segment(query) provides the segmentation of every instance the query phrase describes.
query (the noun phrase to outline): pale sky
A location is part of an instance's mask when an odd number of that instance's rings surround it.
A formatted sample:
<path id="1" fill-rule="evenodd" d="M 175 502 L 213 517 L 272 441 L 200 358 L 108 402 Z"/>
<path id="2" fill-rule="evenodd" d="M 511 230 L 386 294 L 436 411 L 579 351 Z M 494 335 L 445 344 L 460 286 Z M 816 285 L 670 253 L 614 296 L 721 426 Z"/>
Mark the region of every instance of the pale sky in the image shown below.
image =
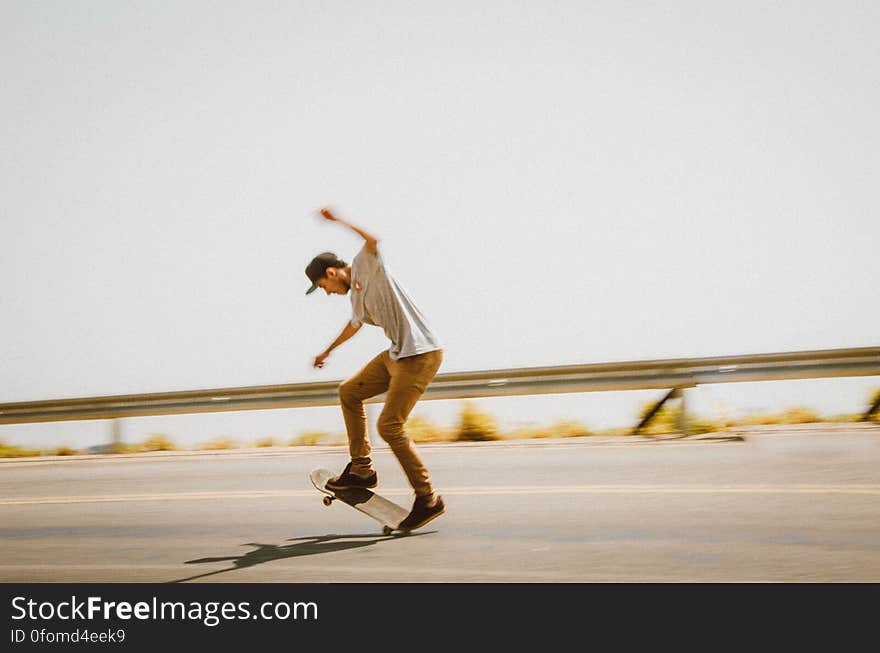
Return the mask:
<path id="1" fill-rule="evenodd" d="M 357 237 L 312 215 L 325 204 L 379 235 L 386 259 L 446 345 L 443 371 L 771 352 L 878 345 L 880 110 L 880 6 L 873 2 L 234 2 L 6 1 L 0 7 L 0 280 L 0 402 L 343 379 L 388 345 L 379 329 L 367 327 L 333 354 L 322 371 L 312 370 L 310 360 L 333 340 L 351 314 L 348 297 L 305 296 L 304 267 L 314 254 L 329 249 L 350 261 L 360 246 Z M 185 441 L 227 433 L 245 438 L 342 426 L 338 409 L 310 409 L 126 420 L 126 438 L 159 430 Z M 697 391 L 734 410 L 808 405 L 828 413 L 860 411 L 880 378 L 716 386 Z M 568 417 L 595 427 L 629 424 L 653 392 L 482 400 L 478 403 L 509 425 Z M 16 442 L 105 440 L 106 423 L 0 426 L 0 439 Z M 415 412 L 449 422 L 457 409 L 453 402 L 424 402 Z"/>

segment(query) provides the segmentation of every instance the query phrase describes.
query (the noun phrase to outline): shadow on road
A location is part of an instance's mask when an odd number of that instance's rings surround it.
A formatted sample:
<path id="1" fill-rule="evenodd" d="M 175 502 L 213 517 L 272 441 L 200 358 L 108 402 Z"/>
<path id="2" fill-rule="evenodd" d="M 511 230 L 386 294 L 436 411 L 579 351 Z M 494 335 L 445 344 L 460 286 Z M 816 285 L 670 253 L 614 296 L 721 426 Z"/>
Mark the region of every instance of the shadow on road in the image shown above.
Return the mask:
<path id="1" fill-rule="evenodd" d="M 255 543 L 247 543 L 242 546 L 257 547 L 247 553 L 239 556 L 209 557 L 186 561 L 185 564 L 198 564 L 231 561 L 233 566 L 189 577 L 171 581 L 168 583 L 181 583 L 281 559 L 326 553 L 364 547 L 383 542 L 388 542 L 430 534 L 437 531 L 428 531 L 408 534 L 403 533 L 384 536 L 356 534 L 352 535 L 329 534 L 329 535 L 292 538 L 288 541 L 295 544 L 278 545 Z"/>

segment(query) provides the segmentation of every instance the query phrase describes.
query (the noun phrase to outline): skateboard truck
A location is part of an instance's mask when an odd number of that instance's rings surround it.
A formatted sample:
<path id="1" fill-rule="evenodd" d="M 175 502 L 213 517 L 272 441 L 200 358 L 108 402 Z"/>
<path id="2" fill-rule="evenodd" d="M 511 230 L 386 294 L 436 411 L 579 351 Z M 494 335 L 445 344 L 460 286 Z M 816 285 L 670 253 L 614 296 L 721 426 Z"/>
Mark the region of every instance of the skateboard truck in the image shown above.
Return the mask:
<path id="1" fill-rule="evenodd" d="M 323 506 L 330 507 L 336 499 L 369 516 L 382 524 L 382 535 L 389 535 L 395 531 L 403 519 L 408 515 L 408 511 L 397 504 L 366 488 L 354 488 L 335 491 L 327 489 L 326 484 L 336 474 L 326 469 L 318 468 L 310 471 L 309 478 L 316 489 L 323 494 L 322 500 Z"/>

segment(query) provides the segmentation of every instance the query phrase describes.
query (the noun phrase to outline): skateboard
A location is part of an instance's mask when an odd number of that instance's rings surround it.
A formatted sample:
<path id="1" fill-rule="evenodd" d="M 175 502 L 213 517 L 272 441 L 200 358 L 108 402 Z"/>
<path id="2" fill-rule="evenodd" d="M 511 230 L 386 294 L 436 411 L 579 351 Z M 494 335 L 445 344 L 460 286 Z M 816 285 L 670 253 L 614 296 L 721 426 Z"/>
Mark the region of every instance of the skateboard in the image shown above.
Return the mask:
<path id="1" fill-rule="evenodd" d="M 325 495 L 323 499 L 323 504 L 329 507 L 335 500 L 339 500 L 367 515 L 384 525 L 382 531 L 385 536 L 392 533 L 409 513 L 406 509 L 368 489 L 362 488 L 356 488 L 334 491 L 326 488 L 326 482 L 338 474 L 323 468 L 316 468 L 310 472 L 309 477 L 315 488 Z"/>

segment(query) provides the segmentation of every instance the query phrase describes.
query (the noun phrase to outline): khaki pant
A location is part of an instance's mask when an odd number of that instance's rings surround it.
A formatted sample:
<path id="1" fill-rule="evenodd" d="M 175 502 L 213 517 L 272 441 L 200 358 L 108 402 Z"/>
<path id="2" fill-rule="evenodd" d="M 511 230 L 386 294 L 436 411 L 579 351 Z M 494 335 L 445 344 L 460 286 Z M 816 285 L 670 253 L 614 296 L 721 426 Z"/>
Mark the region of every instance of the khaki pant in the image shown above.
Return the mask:
<path id="1" fill-rule="evenodd" d="M 366 399 L 387 392 L 384 407 L 378 419 L 377 429 L 381 437 L 387 442 L 400 463 L 417 496 L 430 496 L 433 492 L 428 472 L 417 453 L 411 440 L 404 431 L 404 425 L 410 413 L 439 369 L 442 361 L 442 349 L 396 360 L 391 359 L 388 351 L 381 353 L 368 363 L 355 375 L 340 385 L 339 394 L 348 435 L 352 467 L 351 472 L 363 475 L 372 471 L 371 449 L 366 427 L 366 418 L 363 403 Z"/>

